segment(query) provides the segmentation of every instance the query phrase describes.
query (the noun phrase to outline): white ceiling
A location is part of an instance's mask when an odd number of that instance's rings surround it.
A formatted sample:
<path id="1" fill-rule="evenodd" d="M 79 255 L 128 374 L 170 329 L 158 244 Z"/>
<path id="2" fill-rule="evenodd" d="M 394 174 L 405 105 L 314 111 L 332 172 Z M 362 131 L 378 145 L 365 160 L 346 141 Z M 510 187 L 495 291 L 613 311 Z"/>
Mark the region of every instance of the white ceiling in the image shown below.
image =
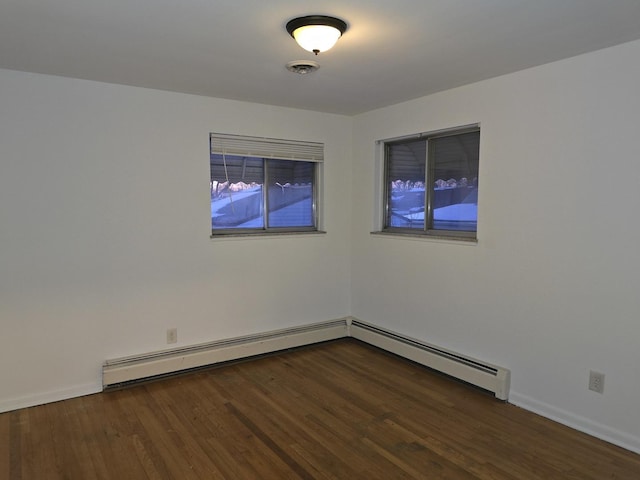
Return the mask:
<path id="1" fill-rule="evenodd" d="M 287 0 L 0 0 L 0 68 L 42 73 L 283 106 L 351 115 L 473 82 L 640 38 L 640 0 L 319 0 L 315 2 Z M 316 57 L 300 48 L 283 28 L 289 19 L 308 14 L 326 14 L 343 18 L 350 27 L 334 48 Z M 293 60 L 315 60 L 322 66 L 316 73 L 303 76 L 286 71 L 285 64 Z"/>

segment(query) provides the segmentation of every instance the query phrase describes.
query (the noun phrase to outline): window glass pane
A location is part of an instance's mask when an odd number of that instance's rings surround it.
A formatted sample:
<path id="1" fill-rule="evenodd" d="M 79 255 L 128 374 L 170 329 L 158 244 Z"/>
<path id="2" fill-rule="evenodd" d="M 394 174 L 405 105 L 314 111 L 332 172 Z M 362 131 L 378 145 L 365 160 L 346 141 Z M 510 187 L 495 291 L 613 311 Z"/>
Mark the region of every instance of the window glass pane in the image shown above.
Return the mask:
<path id="1" fill-rule="evenodd" d="M 211 207 L 212 229 L 247 228 L 263 228 L 263 199 L 262 190 L 264 174 L 263 159 L 259 158 L 212 154 L 210 158 L 211 170 Z"/>
<path id="2" fill-rule="evenodd" d="M 432 228 L 436 230 L 477 231 L 478 168 L 479 160 L 479 131 L 437 138 L 429 140 L 433 165 L 433 224 Z"/>
<path id="3" fill-rule="evenodd" d="M 387 226 L 392 227 L 424 229 L 425 213 L 425 186 L 426 144 L 425 140 L 412 141 L 387 145 L 387 152 L 388 208 Z"/>
<path id="4" fill-rule="evenodd" d="M 315 164 L 310 162 L 279 160 L 267 160 L 268 210 L 268 227 L 314 227 L 313 202 L 313 189 Z"/>

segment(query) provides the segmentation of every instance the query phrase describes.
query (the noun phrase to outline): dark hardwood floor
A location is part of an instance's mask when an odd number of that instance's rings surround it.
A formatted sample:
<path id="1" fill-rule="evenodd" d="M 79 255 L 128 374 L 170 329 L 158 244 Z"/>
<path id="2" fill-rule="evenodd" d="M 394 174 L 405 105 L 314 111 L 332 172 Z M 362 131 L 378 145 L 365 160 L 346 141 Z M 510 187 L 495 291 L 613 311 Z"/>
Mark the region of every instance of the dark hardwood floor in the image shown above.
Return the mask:
<path id="1" fill-rule="evenodd" d="M 118 390 L 0 414 L 0 479 L 20 480 L 91 479 L 241 479 L 494 479 L 640 479 L 640 456 L 494 399 L 491 395 L 352 340 L 343 340 L 253 360 L 219 367 Z"/>

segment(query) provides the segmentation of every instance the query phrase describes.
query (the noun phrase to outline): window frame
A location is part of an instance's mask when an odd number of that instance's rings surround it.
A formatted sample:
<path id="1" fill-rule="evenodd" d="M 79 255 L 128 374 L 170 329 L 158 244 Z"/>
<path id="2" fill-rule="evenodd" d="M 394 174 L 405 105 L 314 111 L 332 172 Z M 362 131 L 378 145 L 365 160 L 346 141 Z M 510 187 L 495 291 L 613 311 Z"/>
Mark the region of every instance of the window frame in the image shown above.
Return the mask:
<path id="1" fill-rule="evenodd" d="M 480 134 L 480 123 L 441 130 L 421 133 L 379 141 L 382 147 L 382 206 L 380 222 L 381 228 L 378 233 L 429 238 L 434 238 L 467 241 L 477 241 L 477 222 L 475 231 L 437 229 L 433 228 L 433 215 L 435 172 L 435 150 L 428 141 L 431 140 L 476 132 Z M 425 163 L 424 167 L 425 173 L 425 214 L 424 225 L 422 229 L 391 226 L 391 209 L 390 205 L 391 183 L 390 173 L 391 163 L 389 156 L 389 151 L 392 146 L 413 142 L 419 140 L 427 141 Z M 479 168 L 479 159 L 480 151 L 478 151 L 478 170 Z"/>
<path id="2" fill-rule="evenodd" d="M 210 133 L 210 183 L 211 181 L 211 159 L 213 154 L 236 156 L 262 160 L 261 215 L 264 226 L 253 228 L 214 228 L 210 215 L 211 238 L 238 236 L 264 236 L 282 234 L 324 233 L 319 229 L 320 215 L 320 192 L 324 154 L 324 147 L 322 143 L 236 135 Z M 269 225 L 269 204 L 269 165 L 270 161 L 280 161 L 301 162 L 313 166 L 311 205 L 312 225 L 300 226 L 273 227 Z M 229 147 L 220 146 L 214 147 L 214 140 L 225 144 Z"/>

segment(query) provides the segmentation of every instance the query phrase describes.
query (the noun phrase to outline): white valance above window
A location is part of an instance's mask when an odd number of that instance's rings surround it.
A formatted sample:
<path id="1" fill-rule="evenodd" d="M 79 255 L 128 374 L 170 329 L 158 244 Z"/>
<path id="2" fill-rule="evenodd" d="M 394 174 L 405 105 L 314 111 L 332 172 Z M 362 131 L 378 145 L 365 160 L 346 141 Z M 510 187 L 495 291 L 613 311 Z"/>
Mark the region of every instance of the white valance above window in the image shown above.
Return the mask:
<path id="1" fill-rule="evenodd" d="M 264 158 L 305 161 L 310 162 L 322 162 L 324 155 L 324 144 L 315 142 L 288 140 L 215 133 L 210 133 L 211 154 L 218 154 Z"/>

